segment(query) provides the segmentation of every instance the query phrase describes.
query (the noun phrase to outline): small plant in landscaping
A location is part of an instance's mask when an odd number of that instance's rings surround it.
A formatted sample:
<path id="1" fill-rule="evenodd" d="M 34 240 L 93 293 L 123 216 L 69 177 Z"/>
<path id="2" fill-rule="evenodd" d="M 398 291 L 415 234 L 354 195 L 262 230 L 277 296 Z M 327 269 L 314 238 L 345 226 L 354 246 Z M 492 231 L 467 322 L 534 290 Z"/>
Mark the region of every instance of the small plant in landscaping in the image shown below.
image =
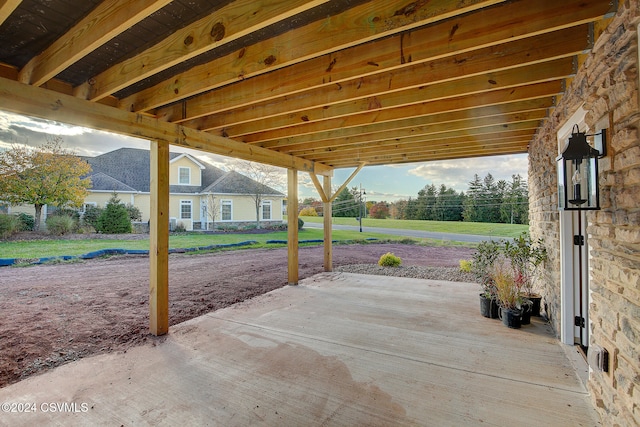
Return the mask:
<path id="1" fill-rule="evenodd" d="M 460 271 L 462 272 L 469 273 L 472 271 L 472 261 L 468 260 L 459 260 Z"/>
<path id="2" fill-rule="evenodd" d="M 66 215 L 55 215 L 47 218 L 46 221 L 47 231 L 51 234 L 58 236 L 71 233 L 75 231 L 77 227 L 77 223 L 76 219 L 70 216 Z"/>
<path id="3" fill-rule="evenodd" d="M 174 232 L 178 233 L 182 233 L 186 232 L 186 228 L 182 222 L 181 222 L 176 225 Z"/>
<path id="4" fill-rule="evenodd" d="M 0 214 L 0 238 L 4 239 L 7 238 L 17 231 L 19 230 L 20 224 L 19 220 L 16 216 L 7 214 Z"/>
<path id="5" fill-rule="evenodd" d="M 19 213 L 17 216 L 19 223 L 19 230 L 22 231 L 33 231 L 35 226 L 35 220 L 34 216 L 24 213 Z"/>
<path id="6" fill-rule="evenodd" d="M 378 264 L 379 266 L 388 267 L 397 267 L 401 265 L 401 261 L 400 257 L 396 256 L 393 253 L 389 252 L 380 257 Z"/>
<path id="7" fill-rule="evenodd" d="M 87 225 L 92 227 L 97 230 L 98 228 L 98 220 L 105 209 L 92 205 L 87 205 L 83 214 L 82 219 L 83 225 Z"/>
<path id="8" fill-rule="evenodd" d="M 119 199 L 116 193 L 113 193 L 104 210 L 98 219 L 96 228 L 99 232 L 107 234 L 127 233 L 131 233 L 132 229 L 131 221 L 129 217 L 129 213 L 126 207 Z"/>
<path id="9" fill-rule="evenodd" d="M 313 216 L 317 217 L 319 215 L 318 214 L 315 208 L 311 207 L 306 207 L 302 209 L 299 214 L 301 216 Z"/>

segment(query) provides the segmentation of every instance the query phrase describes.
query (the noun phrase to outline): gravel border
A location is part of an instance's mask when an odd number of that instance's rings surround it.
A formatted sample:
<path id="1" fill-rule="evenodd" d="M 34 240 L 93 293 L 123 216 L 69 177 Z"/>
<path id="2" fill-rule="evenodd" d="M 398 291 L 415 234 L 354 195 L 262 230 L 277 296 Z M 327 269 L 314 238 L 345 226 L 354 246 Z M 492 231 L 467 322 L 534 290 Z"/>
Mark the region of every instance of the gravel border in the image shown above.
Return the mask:
<path id="1" fill-rule="evenodd" d="M 372 264 L 354 264 L 336 267 L 334 271 L 342 272 L 363 274 L 389 276 L 412 278 L 423 279 L 440 280 L 475 283 L 476 281 L 473 274 L 463 272 L 457 267 L 431 267 L 411 266 L 389 267 L 383 267 Z"/>

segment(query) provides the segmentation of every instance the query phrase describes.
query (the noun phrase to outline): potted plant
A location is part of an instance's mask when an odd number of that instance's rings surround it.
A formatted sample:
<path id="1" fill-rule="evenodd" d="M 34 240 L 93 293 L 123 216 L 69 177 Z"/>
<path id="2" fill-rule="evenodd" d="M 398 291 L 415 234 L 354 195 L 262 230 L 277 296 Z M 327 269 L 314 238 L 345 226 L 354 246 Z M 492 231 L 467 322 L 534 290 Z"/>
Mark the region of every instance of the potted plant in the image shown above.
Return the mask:
<path id="1" fill-rule="evenodd" d="M 494 263 L 491 269 L 491 273 L 496 291 L 496 295 L 500 309 L 500 317 L 504 325 L 510 328 L 520 328 L 522 312 L 521 305 L 521 298 L 518 287 L 514 270 L 505 264 L 504 259 Z"/>
<path id="2" fill-rule="evenodd" d="M 515 273 L 516 283 L 520 293 L 524 300 L 531 301 L 530 308 L 530 315 L 539 316 L 542 296 L 534 292 L 533 288 L 540 268 L 547 259 L 547 253 L 546 249 L 543 245 L 542 239 L 533 242 L 527 233 L 523 233 L 511 241 L 504 241 L 504 252 L 510 263 Z"/>
<path id="3" fill-rule="evenodd" d="M 485 317 L 492 318 L 497 318 L 499 317 L 495 286 L 492 275 L 492 267 L 500 255 L 501 249 L 499 243 L 491 240 L 481 242 L 478 246 L 472 258 L 471 271 L 479 282 L 481 286 L 480 303 L 481 314 Z"/>

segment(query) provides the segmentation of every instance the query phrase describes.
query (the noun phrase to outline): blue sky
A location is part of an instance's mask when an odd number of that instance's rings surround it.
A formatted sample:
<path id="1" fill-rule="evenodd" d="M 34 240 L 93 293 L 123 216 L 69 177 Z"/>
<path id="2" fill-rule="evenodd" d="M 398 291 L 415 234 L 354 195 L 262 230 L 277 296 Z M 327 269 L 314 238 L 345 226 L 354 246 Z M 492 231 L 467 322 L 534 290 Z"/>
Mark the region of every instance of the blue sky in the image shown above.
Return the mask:
<path id="1" fill-rule="evenodd" d="M 417 196 L 418 191 L 428 185 L 434 184 L 438 187 L 443 184 L 458 191 L 466 191 L 475 173 L 483 177 L 490 172 L 496 180 L 502 179 L 510 181 L 513 174 L 519 174 L 527 180 L 527 154 L 519 155 L 501 156 L 419 163 L 390 166 L 373 166 L 363 168 L 351 182 L 348 187 L 361 186 L 366 190 L 367 200 L 378 201 L 393 201 Z M 104 132 L 6 113 L 0 111 L 0 149 L 8 148 L 13 144 L 39 145 L 45 142 L 46 135 L 60 135 L 65 142 L 65 146 L 80 155 L 94 156 L 123 147 L 149 149 L 149 141 Z M 171 151 L 189 153 L 225 170 L 232 169 L 232 159 L 225 157 L 172 146 Z M 300 185 L 299 190 L 300 198 L 312 197 L 319 198 L 307 174 L 301 173 L 299 177 Z M 333 187 L 339 187 L 352 173 L 354 169 L 339 169 L 334 172 Z"/>

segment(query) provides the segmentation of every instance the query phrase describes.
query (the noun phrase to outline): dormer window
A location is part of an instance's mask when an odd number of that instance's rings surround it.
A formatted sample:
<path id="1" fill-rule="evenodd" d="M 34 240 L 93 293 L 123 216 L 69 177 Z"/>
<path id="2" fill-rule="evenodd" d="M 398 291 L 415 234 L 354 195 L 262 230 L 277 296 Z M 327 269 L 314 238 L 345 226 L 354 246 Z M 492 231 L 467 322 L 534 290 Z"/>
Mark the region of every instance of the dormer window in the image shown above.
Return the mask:
<path id="1" fill-rule="evenodd" d="M 191 172 L 190 168 L 186 167 L 180 167 L 178 168 L 179 178 L 179 184 L 182 185 L 190 185 L 191 181 Z"/>

